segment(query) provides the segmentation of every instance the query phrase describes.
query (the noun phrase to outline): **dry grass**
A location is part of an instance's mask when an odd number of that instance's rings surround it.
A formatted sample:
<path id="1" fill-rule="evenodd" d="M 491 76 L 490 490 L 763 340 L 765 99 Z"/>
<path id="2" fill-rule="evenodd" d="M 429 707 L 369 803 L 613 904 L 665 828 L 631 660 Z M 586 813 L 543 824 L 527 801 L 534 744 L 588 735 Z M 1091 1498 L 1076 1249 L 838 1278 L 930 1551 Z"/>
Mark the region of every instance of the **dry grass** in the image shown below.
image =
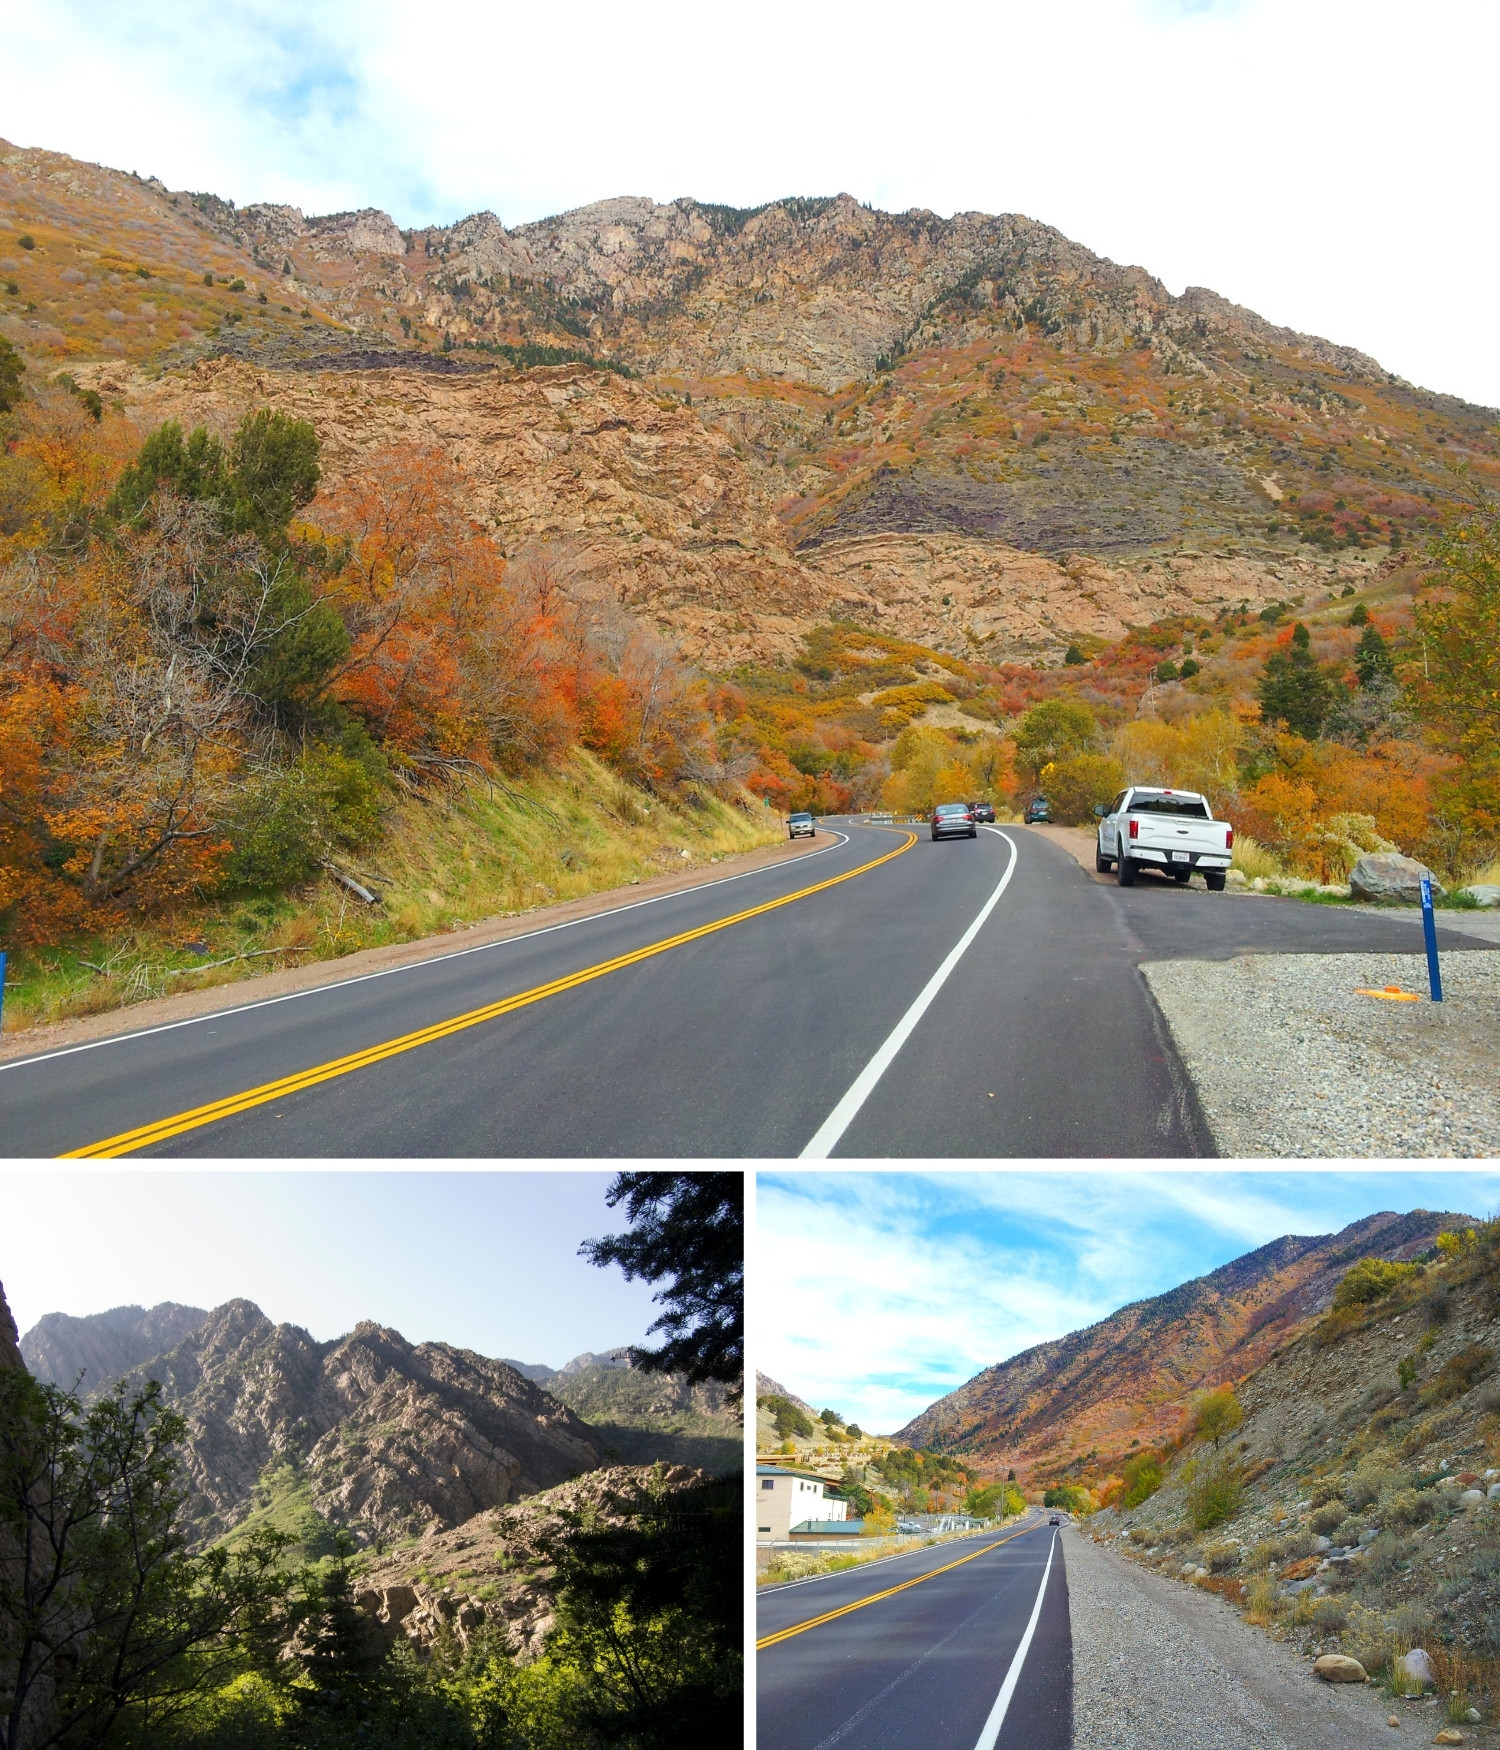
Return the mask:
<path id="1" fill-rule="evenodd" d="M 140 923 L 110 939 L 76 940 L 52 949 L 11 952 L 5 994 L 4 1025 L 11 1030 L 112 1010 L 180 991 L 237 982 L 271 969 L 455 931 L 487 919 L 521 915 L 549 904 L 616 889 L 663 872 L 710 868 L 727 855 L 779 841 L 784 829 L 778 816 L 757 806 L 749 811 L 710 797 L 697 806 L 671 805 L 631 788 L 586 754 L 564 768 L 490 791 L 483 783 L 441 792 L 433 800 L 401 802 L 378 849 L 343 865 L 380 894 L 381 904 L 370 908 L 329 879 L 289 895 L 212 902 Z"/>
<path id="2" fill-rule="evenodd" d="M 1276 855 L 1248 834 L 1236 833 L 1231 866 L 1242 873 L 1249 881 L 1257 878 L 1274 879 L 1290 879 L 1290 873 Z"/>

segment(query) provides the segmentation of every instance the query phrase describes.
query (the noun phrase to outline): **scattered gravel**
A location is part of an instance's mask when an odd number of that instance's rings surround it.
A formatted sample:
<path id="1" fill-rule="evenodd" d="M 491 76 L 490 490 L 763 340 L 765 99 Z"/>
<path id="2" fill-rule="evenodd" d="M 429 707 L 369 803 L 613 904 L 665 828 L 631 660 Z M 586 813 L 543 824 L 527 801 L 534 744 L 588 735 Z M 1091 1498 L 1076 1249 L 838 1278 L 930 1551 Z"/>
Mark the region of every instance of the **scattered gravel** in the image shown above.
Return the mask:
<path id="1" fill-rule="evenodd" d="M 1430 1003 L 1424 957 L 1371 953 L 1328 955 L 1250 955 L 1222 962 L 1176 960 L 1141 966 L 1196 1087 L 1221 1155 L 1230 1158 L 1293 1157 L 1493 1157 L 1500 1149 L 1500 952 L 1479 950 L 1443 956 L 1444 1003 Z M 1391 986 L 1423 994 L 1420 1002 L 1395 1002 L 1356 994 L 1358 989 Z"/>
<path id="2" fill-rule="evenodd" d="M 1065 1545 L 1074 1663 L 1074 1750 L 1320 1750 L 1369 1750 L 1370 1746 L 1428 1743 L 1435 1728 L 1414 1735 L 1415 1719 L 1395 1733 L 1386 1725 L 1388 1704 L 1367 1686 L 1328 1686 L 1312 1676 L 1310 1662 L 1243 1623 L 1223 1599 L 1142 1570 L 1070 1527 Z M 1435 1710 L 1423 1710 L 1419 1724 L 1426 1726 Z"/>

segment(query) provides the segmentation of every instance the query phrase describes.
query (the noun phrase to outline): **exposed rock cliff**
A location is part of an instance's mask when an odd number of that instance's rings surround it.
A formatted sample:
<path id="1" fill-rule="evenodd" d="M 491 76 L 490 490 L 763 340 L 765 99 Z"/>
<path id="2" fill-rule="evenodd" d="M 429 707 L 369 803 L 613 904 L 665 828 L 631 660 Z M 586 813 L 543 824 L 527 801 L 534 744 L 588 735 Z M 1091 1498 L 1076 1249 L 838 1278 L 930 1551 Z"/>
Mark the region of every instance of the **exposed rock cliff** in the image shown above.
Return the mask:
<path id="1" fill-rule="evenodd" d="M 198 1536 L 221 1536 L 257 1506 L 263 1472 L 288 1466 L 318 1515 L 367 1539 L 446 1527 L 593 1469 L 606 1461 L 601 1441 L 571 1411 L 504 1363 L 440 1343 L 409 1344 L 399 1333 L 366 1321 L 339 1340 L 320 1344 L 296 1325 L 274 1324 L 251 1302 L 236 1299 L 214 1310 L 188 1339 L 136 1371 L 136 1378 L 159 1378 L 190 1428 L 183 1455 Z"/>

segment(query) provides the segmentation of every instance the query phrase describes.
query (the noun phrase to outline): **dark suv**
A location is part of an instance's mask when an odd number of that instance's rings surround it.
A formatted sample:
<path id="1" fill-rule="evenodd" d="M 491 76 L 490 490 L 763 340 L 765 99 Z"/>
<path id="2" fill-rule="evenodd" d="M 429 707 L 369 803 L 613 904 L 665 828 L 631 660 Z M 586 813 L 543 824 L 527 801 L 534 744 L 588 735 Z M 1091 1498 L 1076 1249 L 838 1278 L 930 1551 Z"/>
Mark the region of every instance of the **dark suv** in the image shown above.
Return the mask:
<path id="1" fill-rule="evenodd" d="M 995 820 L 995 812 L 992 804 L 983 801 L 970 804 L 970 811 L 975 823 L 993 824 Z"/>
<path id="2" fill-rule="evenodd" d="M 960 836 L 977 837 L 977 830 L 968 803 L 946 803 L 937 805 L 931 817 L 931 837 L 935 840 L 947 836 Z"/>

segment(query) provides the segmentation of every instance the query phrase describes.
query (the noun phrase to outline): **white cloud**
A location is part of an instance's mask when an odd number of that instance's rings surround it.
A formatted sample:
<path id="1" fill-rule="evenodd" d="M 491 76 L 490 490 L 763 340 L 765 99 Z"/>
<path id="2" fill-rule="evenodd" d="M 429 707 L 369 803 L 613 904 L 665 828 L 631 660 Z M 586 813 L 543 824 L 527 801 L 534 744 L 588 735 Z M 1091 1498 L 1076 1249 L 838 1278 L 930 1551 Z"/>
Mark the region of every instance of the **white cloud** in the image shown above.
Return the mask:
<path id="1" fill-rule="evenodd" d="M 444 220 L 490 206 L 511 224 L 622 192 L 754 204 L 785 194 L 848 191 L 885 207 L 1028 212 L 1112 258 L 1148 266 L 1174 289 L 1201 283 L 1278 321 L 1358 346 L 1424 385 L 1500 405 L 1500 338 L 1481 320 L 1500 266 L 1500 235 L 1491 223 L 1492 73 L 1500 40 L 1500 10 L 1484 0 L 1417 9 L 1396 0 L 1080 0 L 1064 15 L 1026 0 L 965 0 L 930 20 L 895 7 L 768 0 L 753 13 L 655 0 L 629 8 L 578 0 L 563 25 L 546 9 L 460 0 L 433 16 L 382 0 L 254 0 L 248 4 L 0 0 L 7 64 L 6 134 L 238 199 L 288 199 L 312 208 L 385 205 L 404 223 Z"/>

